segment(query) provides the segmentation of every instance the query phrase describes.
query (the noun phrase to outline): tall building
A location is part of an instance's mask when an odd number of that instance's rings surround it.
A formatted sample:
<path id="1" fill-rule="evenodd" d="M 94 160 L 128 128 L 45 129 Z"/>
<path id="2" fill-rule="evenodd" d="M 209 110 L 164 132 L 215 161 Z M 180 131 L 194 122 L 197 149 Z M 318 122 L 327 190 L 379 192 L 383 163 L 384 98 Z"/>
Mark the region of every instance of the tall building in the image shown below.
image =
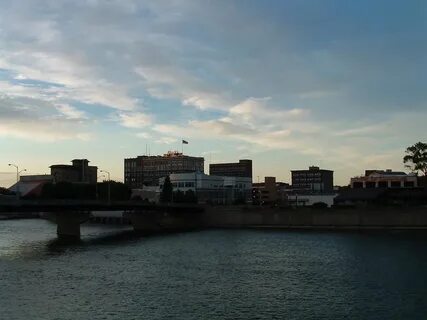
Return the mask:
<path id="1" fill-rule="evenodd" d="M 129 158 L 124 160 L 124 182 L 131 188 L 141 188 L 144 186 L 155 186 L 159 184 L 159 179 L 167 176 L 173 173 L 179 173 L 204 172 L 204 157 L 195 157 L 183 155 L 183 154 L 176 151 L 170 151 L 162 156 L 139 156 L 135 158 Z"/>
<path id="2" fill-rule="evenodd" d="M 51 172 L 55 183 L 59 182 L 82 183 L 88 183 L 95 184 L 97 181 L 97 166 L 89 166 L 89 161 L 86 159 L 72 159 L 72 165 L 66 165 L 62 164 L 50 166 Z"/>
<path id="3" fill-rule="evenodd" d="M 298 192 L 315 193 L 334 193 L 333 182 L 333 171 L 321 169 L 316 166 L 312 166 L 307 170 L 292 170 L 292 186 L 293 190 Z"/>
<path id="4" fill-rule="evenodd" d="M 225 176 L 244 177 L 248 177 L 252 179 L 252 160 L 243 159 L 245 160 L 239 160 L 239 163 L 227 163 L 209 164 L 209 174 L 216 176 Z"/>

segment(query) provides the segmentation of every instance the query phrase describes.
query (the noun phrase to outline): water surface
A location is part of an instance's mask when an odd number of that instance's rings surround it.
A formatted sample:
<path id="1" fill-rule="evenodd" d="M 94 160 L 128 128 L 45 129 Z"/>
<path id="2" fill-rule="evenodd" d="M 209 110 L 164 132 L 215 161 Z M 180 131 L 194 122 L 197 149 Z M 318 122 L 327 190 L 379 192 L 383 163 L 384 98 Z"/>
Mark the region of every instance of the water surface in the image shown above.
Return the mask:
<path id="1" fill-rule="evenodd" d="M 44 220 L 0 221 L 0 319 L 254 319 L 425 319 L 427 312 L 427 262 L 426 251 L 427 239 L 424 235 L 395 233 L 391 234 L 379 233 L 373 234 L 238 230 L 212 230 L 145 237 L 137 236 L 127 227 L 85 225 L 82 229 L 82 241 L 78 243 L 63 243 L 56 240 L 55 226 Z"/>

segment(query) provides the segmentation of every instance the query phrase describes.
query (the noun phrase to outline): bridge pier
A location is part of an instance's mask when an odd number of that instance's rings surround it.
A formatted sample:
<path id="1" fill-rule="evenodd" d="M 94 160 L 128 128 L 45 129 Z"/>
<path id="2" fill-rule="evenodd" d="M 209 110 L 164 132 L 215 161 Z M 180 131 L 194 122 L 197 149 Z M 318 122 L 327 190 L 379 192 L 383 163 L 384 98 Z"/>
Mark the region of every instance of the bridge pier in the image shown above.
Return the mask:
<path id="1" fill-rule="evenodd" d="M 57 224 L 57 232 L 58 238 L 75 239 L 80 239 L 81 232 L 80 231 L 80 225 L 88 220 L 90 216 L 90 213 L 86 211 L 68 211 L 66 212 L 53 212 L 45 214 L 45 217 L 49 220 Z"/>

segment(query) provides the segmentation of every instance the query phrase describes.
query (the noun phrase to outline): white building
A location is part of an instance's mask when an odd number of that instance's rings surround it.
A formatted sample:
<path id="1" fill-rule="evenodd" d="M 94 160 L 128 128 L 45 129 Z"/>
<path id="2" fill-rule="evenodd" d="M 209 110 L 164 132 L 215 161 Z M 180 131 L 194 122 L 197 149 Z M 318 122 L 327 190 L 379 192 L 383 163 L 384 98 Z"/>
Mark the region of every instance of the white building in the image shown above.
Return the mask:
<path id="1" fill-rule="evenodd" d="M 251 198 L 252 186 L 252 179 L 249 177 L 239 177 L 213 176 L 202 173 L 192 172 L 194 173 L 182 173 L 172 174 L 169 176 L 173 187 L 173 191 L 180 191 L 185 192 L 191 190 L 196 194 L 199 203 L 207 203 L 207 202 L 219 204 L 231 204 L 237 201 L 249 202 Z M 162 190 L 165 178 L 159 178 L 160 189 Z"/>
<path id="2" fill-rule="evenodd" d="M 289 194 L 288 197 L 288 201 L 289 205 L 294 206 L 311 206 L 316 203 L 324 203 L 329 207 L 330 207 L 334 204 L 334 200 L 337 195 L 338 194 Z"/>
<path id="3" fill-rule="evenodd" d="M 139 199 L 151 202 L 158 203 L 160 199 L 160 190 L 158 186 L 143 186 L 142 188 L 138 189 L 132 189 L 131 198 L 132 200 L 140 198 Z"/>
<path id="4" fill-rule="evenodd" d="M 364 176 L 355 177 L 351 178 L 350 184 L 351 188 L 356 189 L 367 188 L 365 189 L 388 188 L 416 188 L 417 186 L 418 178 L 416 174 L 406 174 L 405 172 L 393 171 L 390 169 L 385 170 L 366 170 Z"/>

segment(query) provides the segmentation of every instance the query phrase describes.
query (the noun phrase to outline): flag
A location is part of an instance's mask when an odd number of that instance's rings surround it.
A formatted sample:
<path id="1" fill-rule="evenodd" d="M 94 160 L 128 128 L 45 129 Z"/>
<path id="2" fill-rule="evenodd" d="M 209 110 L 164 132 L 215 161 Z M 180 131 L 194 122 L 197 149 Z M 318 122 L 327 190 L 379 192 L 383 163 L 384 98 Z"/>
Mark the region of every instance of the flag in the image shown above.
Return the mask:
<path id="1" fill-rule="evenodd" d="M 188 144 L 188 141 L 184 140 L 182 140 L 182 144 Z"/>

